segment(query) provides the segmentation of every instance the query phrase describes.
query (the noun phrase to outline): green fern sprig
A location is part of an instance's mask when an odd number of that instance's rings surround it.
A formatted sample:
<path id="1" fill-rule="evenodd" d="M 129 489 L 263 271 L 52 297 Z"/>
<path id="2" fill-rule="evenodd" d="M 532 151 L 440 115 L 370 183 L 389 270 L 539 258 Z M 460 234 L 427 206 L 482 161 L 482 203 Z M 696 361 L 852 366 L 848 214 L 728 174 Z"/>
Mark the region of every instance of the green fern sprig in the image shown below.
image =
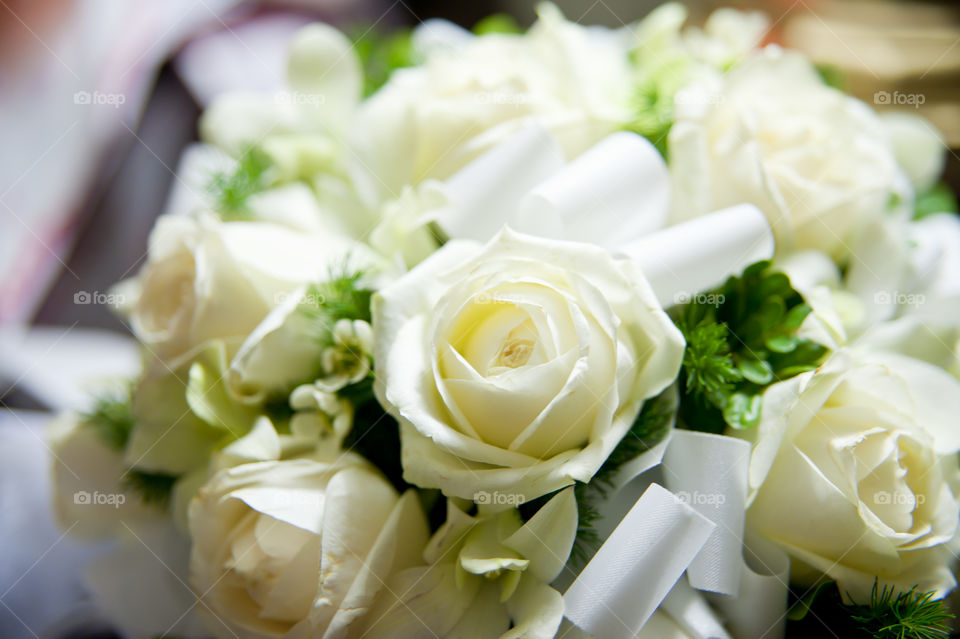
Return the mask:
<path id="1" fill-rule="evenodd" d="M 954 615 L 948 611 L 941 599 L 936 599 L 933 592 L 918 593 L 916 586 L 905 592 L 897 592 L 891 585 L 880 588 L 877 580 L 874 581 L 869 605 L 855 605 L 851 607 L 851 618 L 861 625 L 863 631 L 874 639 L 944 639 L 950 636 L 951 625 Z"/>

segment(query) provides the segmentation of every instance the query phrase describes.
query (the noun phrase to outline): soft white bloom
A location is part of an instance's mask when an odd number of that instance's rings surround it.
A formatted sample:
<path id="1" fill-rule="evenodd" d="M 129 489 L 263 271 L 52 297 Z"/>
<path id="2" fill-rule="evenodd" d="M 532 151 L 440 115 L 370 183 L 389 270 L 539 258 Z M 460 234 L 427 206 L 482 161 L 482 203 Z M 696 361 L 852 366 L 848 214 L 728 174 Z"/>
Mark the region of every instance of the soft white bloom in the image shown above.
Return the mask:
<path id="1" fill-rule="evenodd" d="M 463 32 L 442 46 L 434 46 L 422 66 L 396 70 L 387 84 L 363 104 L 359 115 L 357 147 L 365 165 L 371 169 L 373 186 L 387 197 L 398 197 L 403 187 L 429 178 L 444 179 L 509 135 L 534 121 L 545 127 L 558 138 L 569 157 L 577 154 L 624 124 L 629 116 L 629 78 L 627 50 L 613 32 L 588 29 L 564 20 L 553 5 L 541 5 L 539 21 L 525 35 L 493 34 L 475 37 Z M 451 29 L 427 22 L 419 31 L 450 33 Z M 415 34 L 415 39 L 430 39 L 421 34 Z"/>
<path id="2" fill-rule="evenodd" d="M 356 248 L 356 244 L 345 238 L 330 234 L 307 234 L 269 223 L 249 222 L 219 222 L 208 218 L 161 217 L 150 236 L 148 261 L 134 283 L 123 291 L 134 295 L 127 308 L 135 335 L 157 356 L 167 359 L 181 355 L 208 340 L 220 338 L 244 338 L 290 293 L 307 282 L 318 281 L 327 275 L 328 268 Z"/>
<path id="3" fill-rule="evenodd" d="M 848 243 L 863 226 L 882 215 L 891 215 L 891 202 L 897 199 L 905 203 L 911 199 L 909 184 L 898 166 L 888 136 L 880 120 L 865 104 L 825 85 L 810 62 L 798 54 L 769 47 L 759 55 L 737 66 L 716 83 L 693 83 L 677 95 L 676 120 L 669 136 L 670 166 L 674 184 L 672 209 L 675 220 L 692 218 L 721 207 L 747 202 L 757 205 L 767 217 L 776 236 L 778 253 L 807 249 L 820 249 L 842 262 L 850 251 Z"/>
<path id="4" fill-rule="evenodd" d="M 324 349 L 321 356 L 321 362 L 323 370 L 322 376 L 315 382 L 318 388 L 332 393 L 340 390 L 346 386 L 360 382 L 370 374 L 372 365 L 372 355 L 374 344 L 373 330 L 368 322 L 361 320 L 340 319 L 334 325 L 331 332 L 332 344 Z"/>
<path id="5" fill-rule="evenodd" d="M 360 102 L 363 82 L 361 64 L 349 39 L 333 27 L 323 24 L 311 24 L 301 29 L 292 40 L 287 65 L 287 89 L 274 93 L 233 93 L 219 96 L 203 114 L 199 123 L 201 140 L 234 158 L 252 148 L 263 154 L 270 162 L 266 177 L 272 185 L 286 185 L 292 189 L 283 190 L 273 189 L 251 196 L 248 209 L 259 218 L 282 220 L 308 229 L 317 223 L 310 219 L 319 214 L 325 223 L 348 230 L 353 237 L 360 237 L 368 232 L 371 221 L 366 215 L 355 186 L 354 175 L 361 169 L 347 143 Z"/>
<path id="6" fill-rule="evenodd" d="M 613 260 L 606 251 L 591 245 L 532 238 L 506 229 L 485 246 L 465 241 L 451 242 L 395 283 L 382 289 L 374 299 L 377 373 L 376 388 L 383 402 L 401 421 L 402 458 L 406 480 L 424 487 L 440 487 L 448 495 L 472 499 L 477 490 L 510 492 L 531 499 L 576 481 L 588 481 L 627 431 L 645 399 L 655 395 L 673 381 L 679 369 L 684 343 L 681 335 L 658 304 L 642 272 L 632 262 Z"/>
<path id="7" fill-rule="evenodd" d="M 154 639 L 159 636 L 173 636 L 185 639 L 208 639 L 210 635 L 200 618 L 194 594 L 185 586 L 189 573 L 190 540 L 184 532 L 174 527 L 168 517 L 149 522 L 125 520 L 110 550 L 97 556 L 88 566 L 85 575 L 85 585 L 94 604 L 125 639 Z"/>
<path id="8" fill-rule="evenodd" d="M 892 142 L 897 161 L 905 172 L 917 192 L 923 192 L 933 187 L 942 176 L 946 161 L 947 149 L 945 141 L 932 123 L 916 114 L 903 112 L 883 112 L 880 117 Z"/>
<path id="9" fill-rule="evenodd" d="M 429 531 L 416 494 L 412 490 L 399 497 L 389 483 L 358 457 L 347 453 L 331 463 L 309 459 L 245 464 L 219 472 L 200 490 L 189 506 L 189 526 L 193 547 L 190 564 L 190 581 L 203 602 L 204 618 L 211 633 L 220 638 L 263 639 L 281 637 L 359 637 L 358 624 L 391 574 L 418 563 Z"/>
<path id="10" fill-rule="evenodd" d="M 354 409 L 351 402 L 340 398 L 334 393 L 323 389 L 318 382 L 298 386 L 290 395 L 289 404 L 295 412 L 290 421 L 291 430 L 295 436 L 317 440 L 331 437 L 338 446 L 348 433 L 353 424 Z"/>
<path id="11" fill-rule="evenodd" d="M 634 53 L 638 58 L 638 73 L 646 74 L 645 67 L 652 67 L 658 71 L 683 71 L 683 77 L 697 75 L 703 71 L 694 67 L 701 65 L 717 70 L 725 70 L 741 61 L 754 52 L 769 29 L 769 17 L 763 12 L 749 12 L 726 8 L 717 9 L 709 16 L 702 29 L 695 26 L 683 27 L 688 15 L 688 9 L 680 3 L 670 2 L 659 6 L 638 23 L 635 29 Z"/>
<path id="12" fill-rule="evenodd" d="M 843 274 L 829 257 L 817 251 L 806 251 L 788 256 L 779 263 L 822 321 L 836 326 L 836 343 L 841 344 L 857 339 L 866 333 L 888 332 L 896 326 L 940 332 L 945 340 L 956 340 L 950 333 L 960 330 L 960 286 L 955 275 L 960 271 L 960 221 L 955 214 L 936 214 L 917 221 L 883 220 L 867 227 L 852 245 L 855 258 Z"/>
<path id="13" fill-rule="evenodd" d="M 841 592 L 857 601 L 868 601 L 875 577 L 904 591 L 914 586 L 944 594 L 956 584 L 949 568 L 952 558 L 945 545 L 954 538 L 958 523 L 960 478 L 956 454 L 960 446 L 955 416 L 960 412 L 960 382 L 933 365 L 900 355 L 873 350 L 854 354 L 840 351 L 817 370 L 772 386 L 766 391 L 749 470 L 751 500 L 747 515 L 747 529 L 774 542 L 793 557 L 791 579 L 809 583 L 823 573 L 838 582 Z"/>
<path id="14" fill-rule="evenodd" d="M 449 500 L 447 521 L 435 533 L 422 555 L 426 564 L 395 573 L 366 618 L 363 636 L 372 639 L 414 636 L 461 636 L 465 633 L 479 637 L 553 639 L 563 617 L 563 602 L 560 594 L 548 585 L 561 573 L 573 546 L 578 523 L 577 506 L 572 487 L 555 495 L 525 524 L 515 508 L 499 511 L 480 504 L 476 517 L 463 511 L 471 502 L 461 506 Z"/>
<path id="15" fill-rule="evenodd" d="M 52 493 L 54 510 L 60 526 L 78 537 L 106 537 L 121 531 L 123 522 L 133 525 L 139 522 L 152 525 L 162 522 L 163 514 L 159 509 L 143 504 L 139 494 L 129 488 L 123 480 L 127 473 L 122 450 L 116 450 L 107 445 L 95 427 L 74 414 L 63 414 L 50 424 L 50 445 L 53 455 L 53 478 Z"/>

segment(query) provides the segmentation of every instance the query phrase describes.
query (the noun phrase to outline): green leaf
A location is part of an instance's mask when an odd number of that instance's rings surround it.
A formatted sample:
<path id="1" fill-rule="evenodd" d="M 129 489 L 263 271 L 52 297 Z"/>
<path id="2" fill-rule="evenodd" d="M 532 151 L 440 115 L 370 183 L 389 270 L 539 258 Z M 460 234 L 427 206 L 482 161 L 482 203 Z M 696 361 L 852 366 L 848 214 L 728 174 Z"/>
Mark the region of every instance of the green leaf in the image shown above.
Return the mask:
<path id="1" fill-rule="evenodd" d="M 726 427 L 745 428 L 755 425 L 759 418 L 761 395 L 767 386 L 816 367 L 826 354 L 826 348 L 796 334 L 811 310 L 783 272 L 772 271 L 770 261 L 761 261 L 747 267 L 740 277 L 731 277 L 721 286 L 703 295 L 695 296 L 692 302 L 673 309 L 671 314 L 687 340 L 681 376 L 682 398 L 679 420 L 684 427 L 711 433 L 722 433 Z M 699 300 L 714 300 L 715 304 Z"/>
<path id="2" fill-rule="evenodd" d="M 790 607 L 787 613 L 787 619 L 791 621 L 801 621 L 809 614 L 813 605 L 817 598 L 824 589 L 830 587 L 835 587 L 835 582 L 830 580 L 819 583 L 816 587 L 810 589 L 796 602 Z"/>
<path id="3" fill-rule="evenodd" d="M 789 353 L 796 349 L 800 342 L 800 339 L 794 335 L 774 335 L 765 339 L 764 344 L 768 349 L 777 353 Z"/>
<path id="4" fill-rule="evenodd" d="M 750 395 L 742 392 L 738 392 L 731 395 L 728 400 L 727 404 L 723 411 L 724 418 L 727 424 L 737 429 L 745 429 L 753 427 L 758 423 L 761 411 L 762 399 L 760 394 Z"/>
<path id="5" fill-rule="evenodd" d="M 476 35 L 499 34 L 519 34 L 524 31 L 517 22 L 511 15 L 503 13 L 493 14 L 481 19 L 475 24 L 472 30 Z"/>
<path id="6" fill-rule="evenodd" d="M 369 96 L 385 84 L 396 69 L 411 66 L 415 63 L 412 44 L 412 31 L 407 28 L 388 33 L 365 26 L 360 26 L 349 30 L 355 51 L 364 69 L 364 96 Z"/>
<path id="7" fill-rule="evenodd" d="M 943 213 L 958 213 L 958 204 L 956 196 L 946 183 L 939 183 L 930 189 L 918 195 L 915 201 L 914 210 L 914 219 L 921 219 L 932 214 Z"/>
<path id="8" fill-rule="evenodd" d="M 746 358 L 738 358 L 737 365 L 739 370 L 745 379 L 755 384 L 762 385 L 768 384 L 773 380 L 774 374 L 771 366 L 767 361 L 758 359 Z"/>

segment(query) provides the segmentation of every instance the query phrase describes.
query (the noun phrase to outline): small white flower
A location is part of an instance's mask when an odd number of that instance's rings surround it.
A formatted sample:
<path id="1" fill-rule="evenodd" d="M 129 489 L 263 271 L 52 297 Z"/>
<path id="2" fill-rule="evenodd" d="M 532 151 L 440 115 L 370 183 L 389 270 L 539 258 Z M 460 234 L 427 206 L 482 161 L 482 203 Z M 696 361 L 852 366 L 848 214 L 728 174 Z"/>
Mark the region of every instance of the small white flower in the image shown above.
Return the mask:
<path id="1" fill-rule="evenodd" d="M 321 388 L 319 383 L 300 385 L 290 395 L 289 405 L 295 412 L 291 419 L 291 430 L 295 436 L 312 439 L 326 439 L 332 435 L 338 445 L 352 427 L 354 414 L 353 405 L 347 400 L 339 398 L 335 393 Z"/>
<path id="2" fill-rule="evenodd" d="M 360 320 L 339 319 L 331 330 L 333 344 L 324 349 L 321 358 L 324 376 L 315 382 L 317 388 L 327 392 L 334 393 L 349 385 L 358 383 L 367 377 L 371 370 L 373 346 L 373 330 L 368 322 Z"/>

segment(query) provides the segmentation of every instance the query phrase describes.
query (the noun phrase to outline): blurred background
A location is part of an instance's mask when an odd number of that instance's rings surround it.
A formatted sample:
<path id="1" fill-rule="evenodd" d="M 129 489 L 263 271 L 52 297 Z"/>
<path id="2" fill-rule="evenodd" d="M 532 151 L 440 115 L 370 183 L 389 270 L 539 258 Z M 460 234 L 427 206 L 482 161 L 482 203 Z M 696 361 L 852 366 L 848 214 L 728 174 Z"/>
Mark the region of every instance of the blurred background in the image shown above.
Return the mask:
<path id="1" fill-rule="evenodd" d="M 197 138 L 196 118 L 217 93 L 240 88 L 271 89 L 280 85 L 289 34 L 308 21 L 325 20 L 362 39 L 371 23 L 380 34 L 440 16 L 468 28 L 490 13 L 509 13 L 523 27 L 533 22 L 536 0 L 475 0 L 469 3 L 434 0 L 301 0 L 287 2 L 227 0 L 0 0 L 0 253 L 0 505 L 0 638 L 110 636 L 91 616 L 89 629 L 77 630 L 86 613 L 78 571 L 91 550 L 64 538 L 51 520 L 44 494 L 48 484 L 44 426 L 50 411 L 84 405 L 83 380 L 98 373 L 121 374 L 135 372 L 138 360 L 125 326 L 100 299 L 114 283 L 136 272 L 145 257 L 147 236 L 166 201 L 181 150 Z M 889 108 L 882 97 L 898 93 L 924 96 L 923 104 L 912 106 L 939 127 L 951 149 L 945 178 L 955 192 L 960 184 L 960 8 L 956 2 L 853 0 L 755 0 L 722 2 L 687 0 L 695 23 L 721 5 L 766 10 L 774 24 L 768 40 L 801 49 L 817 63 L 838 71 L 848 91 L 880 109 Z M 555 0 L 570 20 L 618 27 L 642 17 L 659 2 L 652 0 Z"/>

